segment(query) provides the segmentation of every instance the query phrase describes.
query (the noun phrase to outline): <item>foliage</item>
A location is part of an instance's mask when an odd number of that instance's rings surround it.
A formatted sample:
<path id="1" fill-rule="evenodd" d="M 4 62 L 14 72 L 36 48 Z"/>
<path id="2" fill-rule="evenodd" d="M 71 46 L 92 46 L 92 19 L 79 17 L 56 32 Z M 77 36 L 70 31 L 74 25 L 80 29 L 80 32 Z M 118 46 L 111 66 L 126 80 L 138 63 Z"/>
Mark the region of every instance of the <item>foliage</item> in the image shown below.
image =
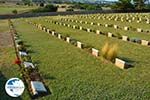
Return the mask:
<path id="1" fill-rule="evenodd" d="M 118 47 L 117 44 L 112 44 L 108 42 L 106 42 L 101 51 L 103 57 L 106 58 L 106 59 L 111 61 L 114 62 L 114 61 L 117 56 Z"/>
<path id="2" fill-rule="evenodd" d="M 44 3 L 40 3 L 40 7 L 44 7 Z"/>
<path id="3" fill-rule="evenodd" d="M 88 10 L 102 10 L 101 6 L 99 5 L 89 4 L 79 3 L 75 3 L 74 8 Z"/>
<path id="4" fill-rule="evenodd" d="M 131 2 L 131 0 L 118 0 L 120 1 L 116 2 L 116 4 L 111 6 L 112 9 L 125 10 L 135 9 L 134 8 L 134 6 Z"/>
<path id="5" fill-rule="evenodd" d="M 44 7 L 32 10 L 32 12 L 56 12 L 57 11 L 57 7 L 53 5 L 49 4 L 51 5 L 47 5 Z"/>
<path id="6" fill-rule="evenodd" d="M 148 6 L 149 5 L 145 3 L 150 1 L 146 0 L 118 0 L 120 1 L 116 2 L 116 4 L 111 6 L 112 9 L 117 9 L 122 10 L 127 9 L 125 10 L 135 9 L 140 10 L 149 9 Z"/>
<path id="7" fill-rule="evenodd" d="M 144 9 L 145 4 L 144 4 L 146 0 L 133 0 L 135 7 L 135 9 L 142 10 L 140 9 Z"/>
<path id="8" fill-rule="evenodd" d="M 18 12 L 16 9 L 12 11 L 13 14 L 17 14 Z"/>
<path id="9" fill-rule="evenodd" d="M 71 8 L 70 8 L 65 11 L 75 11 Z"/>
<path id="10" fill-rule="evenodd" d="M 31 4 L 31 0 L 22 0 L 24 3 L 24 5 L 30 5 Z"/>

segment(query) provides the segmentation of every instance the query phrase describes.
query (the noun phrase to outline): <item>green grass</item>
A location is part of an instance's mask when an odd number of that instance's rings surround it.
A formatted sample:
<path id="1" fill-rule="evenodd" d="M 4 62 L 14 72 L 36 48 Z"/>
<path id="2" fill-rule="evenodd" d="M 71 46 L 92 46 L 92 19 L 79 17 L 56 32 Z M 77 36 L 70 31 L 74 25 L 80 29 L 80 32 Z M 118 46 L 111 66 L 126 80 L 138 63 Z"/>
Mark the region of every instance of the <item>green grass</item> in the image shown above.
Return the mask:
<path id="1" fill-rule="evenodd" d="M 148 55 L 145 56 L 145 54 L 141 52 L 147 52 L 145 53 L 149 54 L 149 47 L 144 46 L 128 42 L 127 42 L 113 38 L 109 38 L 105 36 L 101 35 L 97 35 L 95 34 L 89 33 L 82 31 L 70 28 L 69 28 L 62 26 L 57 25 L 48 23 L 44 21 L 38 20 L 36 20 L 34 21 L 42 24 L 50 28 L 51 29 L 57 30 L 57 32 L 59 32 L 63 34 L 67 35 L 67 34 L 76 39 L 84 43 L 89 44 L 95 47 L 100 50 L 104 44 L 107 40 L 111 41 L 113 43 L 118 43 L 119 47 L 119 57 L 125 58 L 129 60 L 133 61 L 134 64 L 136 68 L 140 68 L 137 66 L 143 66 L 144 68 L 148 65 L 150 65 L 149 61 L 147 60 L 150 56 Z M 140 57 L 139 55 L 140 53 Z"/>
<path id="2" fill-rule="evenodd" d="M 19 74 L 20 74 L 18 70 L 19 70 L 18 65 L 17 67 L 14 63 L 16 57 L 15 56 L 14 48 L 12 47 L 7 47 L 3 46 L 2 48 L 0 45 L 0 99 L 3 100 L 13 100 L 15 99 L 10 97 L 6 94 L 5 89 L 5 85 L 6 81 L 10 78 L 19 77 L 20 79 Z M 0 32 L 7 32 L 9 31 L 8 24 L 7 20 L 0 20 Z M 20 99 L 22 98 L 19 98 L 16 100 Z"/>
<path id="3" fill-rule="evenodd" d="M 14 20 L 15 26 L 21 37 L 25 42 L 26 44 L 30 45 L 30 49 L 34 50 L 34 53 L 31 54 L 34 61 L 39 63 L 38 66 L 41 73 L 46 83 L 51 90 L 53 94 L 40 99 L 55 100 L 88 100 L 86 99 L 95 100 L 100 100 L 98 99 L 107 100 L 105 99 L 114 100 L 127 100 L 131 99 L 140 100 L 148 100 L 150 97 L 150 84 L 149 78 L 150 78 L 149 74 L 150 67 L 149 69 L 150 64 L 149 60 L 150 56 L 148 55 L 150 52 L 149 48 L 147 47 L 131 43 L 129 43 L 119 40 L 112 38 L 108 40 L 119 44 L 119 56 L 132 60 L 134 64 L 134 68 L 126 70 L 121 70 L 115 66 L 109 63 L 105 63 L 98 59 L 92 56 L 88 53 L 73 46 L 64 41 L 58 39 L 44 32 L 39 30 L 33 26 L 28 24 L 23 20 Z M 103 45 L 106 40 L 109 39 L 104 36 L 98 36 L 94 34 L 65 27 L 47 23 L 44 20 L 40 21 L 36 19 L 31 20 L 42 24 L 63 34 L 68 34 L 72 37 L 79 40 L 84 43 L 89 44 L 95 47 L 100 49 Z M 24 93 L 22 99 L 29 99 L 28 94 Z"/>
<path id="4" fill-rule="evenodd" d="M 84 24 L 72 22 L 63 21 L 57 20 L 60 22 L 66 23 L 72 25 L 77 25 L 81 26 L 85 28 L 91 28 L 89 29 L 99 30 L 105 32 L 112 32 L 114 34 L 119 33 L 121 35 L 125 35 L 130 37 L 131 38 L 136 38 L 150 40 L 150 34 L 144 33 L 139 33 L 135 31 L 129 30 L 130 31 L 126 31 L 122 29 L 115 29 L 112 27 L 97 26 L 97 25 Z M 79 19 L 77 20 L 81 20 L 83 19 Z M 92 22 L 90 21 L 88 20 L 88 22 Z M 109 23 L 108 21 L 107 23 Z M 115 24 L 114 22 L 113 24 Z M 135 26 L 134 24 L 133 26 Z M 150 25 L 149 26 L 150 28 Z"/>
<path id="5" fill-rule="evenodd" d="M 8 5 L 0 5 L 0 15 L 3 14 L 14 14 L 12 12 L 13 10 L 17 10 L 19 14 L 20 13 L 21 13 L 29 11 L 33 9 L 36 9 L 38 7 L 32 6 L 34 7 L 30 6 L 32 7 L 24 6 L 10 5 L 6 6 Z"/>
<path id="6" fill-rule="evenodd" d="M 101 61 L 102 60 L 98 59 L 85 51 L 78 48 L 66 42 L 48 34 L 48 33 L 39 30 L 34 26 L 26 23 L 24 19 L 17 19 L 13 20 L 16 29 L 20 37 L 25 43 L 25 44 L 29 45 L 28 49 L 33 51 L 31 54 L 33 60 L 37 65 L 42 76 L 46 84 L 50 89 L 52 91 L 52 95 L 50 95 L 40 98 L 40 100 L 131 100 L 150 100 L 150 71 L 150 64 L 149 60 L 150 56 L 150 51 L 148 47 L 128 42 L 123 41 L 113 38 L 108 38 L 102 35 L 97 35 L 93 33 L 87 33 L 87 32 L 61 26 L 50 23 L 45 22 L 46 17 L 40 17 L 41 21 L 36 18 L 30 18 L 29 21 L 31 21 L 42 24 L 51 29 L 53 29 L 62 34 L 67 35 L 67 34 L 76 39 L 86 44 L 91 45 L 100 50 L 104 44 L 107 40 L 113 43 L 118 43 L 119 49 L 119 57 L 125 58 L 130 61 L 133 61 L 134 67 L 126 70 L 122 70 L 118 68 L 114 65 L 110 63 Z M 15 53 L 13 47 L 4 47 L 0 49 L 0 87 L 0 99 L 5 100 L 13 100 L 5 92 L 4 87 L 5 83 L 9 78 L 14 77 L 20 77 L 20 72 L 18 66 L 14 65 L 13 62 L 15 59 Z M 6 20 L 0 20 L 0 31 L 4 32 L 8 31 L 8 24 Z M 30 98 L 26 88 L 23 94 L 19 99 L 26 100 L 30 100 Z M 59 17 L 54 16 L 49 19 L 54 20 L 58 20 L 59 22 Z M 73 25 L 75 23 L 69 23 Z M 139 36 L 136 33 L 135 36 Z M 144 34 L 143 37 L 147 37 Z"/>
<path id="7" fill-rule="evenodd" d="M 8 32 L 9 31 L 8 22 L 7 20 L 0 20 L 0 32 Z"/>

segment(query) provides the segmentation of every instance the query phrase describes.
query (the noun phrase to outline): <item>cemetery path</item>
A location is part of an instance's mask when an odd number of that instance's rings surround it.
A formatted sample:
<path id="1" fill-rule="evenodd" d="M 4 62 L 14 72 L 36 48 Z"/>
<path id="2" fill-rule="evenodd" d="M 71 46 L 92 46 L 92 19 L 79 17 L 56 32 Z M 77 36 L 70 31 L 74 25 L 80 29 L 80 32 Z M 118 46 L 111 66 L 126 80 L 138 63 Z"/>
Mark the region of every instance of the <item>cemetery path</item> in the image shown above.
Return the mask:
<path id="1" fill-rule="evenodd" d="M 3 32 L 5 33 L 0 32 L 0 47 L 9 47 L 13 46 L 12 37 L 11 39 L 11 34 L 8 32 Z"/>

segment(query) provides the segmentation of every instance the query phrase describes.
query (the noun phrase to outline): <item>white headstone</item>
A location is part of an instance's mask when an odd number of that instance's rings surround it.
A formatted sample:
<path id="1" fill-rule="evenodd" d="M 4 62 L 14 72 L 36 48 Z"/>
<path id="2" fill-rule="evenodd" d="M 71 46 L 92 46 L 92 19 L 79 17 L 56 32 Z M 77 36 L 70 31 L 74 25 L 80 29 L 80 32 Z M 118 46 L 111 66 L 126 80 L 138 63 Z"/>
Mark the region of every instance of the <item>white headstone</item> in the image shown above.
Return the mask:
<path id="1" fill-rule="evenodd" d="M 32 64 L 34 63 L 28 62 L 23 62 L 25 68 L 31 67 L 34 68 L 36 67 Z"/>
<path id="2" fill-rule="evenodd" d="M 113 34 L 109 32 L 108 33 L 108 37 L 112 37 Z"/>
<path id="3" fill-rule="evenodd" d="M 126 30 L 129 30 L 129 27 L 126 27 L 125 25 L 124 30 L 128 31 Z"/>
<path id="4" fill-rule="evenodd" d="M 92 55 L 96 56 L 97 58 L 99 55 L 99 51 L 97 49 L 93 48 L 92 49 Z"/>
<path id="5" fill-rule="evenodd" d="M 113 28 L 118 29 L 118 26 L 116 25 L 113 26 L 115 27 Z"/>
<path id="6" fill-rule="evenodd" d="M 47 29 L 47 33 L 50 33 L 50 29 Z"/>
<path id="7" fill-rule="evenodd" d="M 87 32 L 90 32 L 90 29 L 87 29 Z"/>
<path id="8" fill-rule="evenodd" d="M 73 25 L 73 29 L 77 28 L 75 27 L 77 26 Z"/>
<path id="9" fill-rule="evenodd" d="M 70 24 L 66 25 L 69 27 L 70 27 Z"/>
<path id="10" fill-rule="evenodd" d="M 116 58 L 115 61 L 115 65 L 120 68 L 123 69 L 125 69 L 125 61 L 124 61 L 120 59 Z"/>
<path id="11" fill-rule="evenodd" d="M 69 44 L 70 42 L 70 38 L 68 37 L 67 36 L 66 40 Z"/>
<path id="12" fill-rule="evenodd" d="M 100 30 L 96 30 L 96 34 L 100 34 Z"/>
<path id="13" fill-rule="evenodd" d="M 81 42 L 77 41 L 77 47 L 82 49 L 83 45 Z"/>
<path id="14" fill-rule="evenodd" d="M 122 36 L 122 40 L 124 41 L 128 41 L 128 36 Z"/>
<path id="15" fill-rule="evenodd" d="M 25 52 L 19 51 L 19 55 L 22 56 L 27 56 L 29 55 Z"/>
<path id="16" fill-rule="evenodd" d="M 58 34 L 58 38 L 61 39 L 61 34 Z"/>
<path id="17" fill-rule="evenodd" d="M 82 27 L 80 25 L 79 29 L 82 30 Z"/>
<path id="18" fill-rule="evenodd" d="M 105 24 L 105 27 L 108 27 L 108 24 Z"/>
<path id="19" fill-rule="evenodd" d="M 54 36 L 55 35 L 55 31 L 52 31 L 52 35 Z"/>
<path id="20" fill-rule="evenodd" d="M 141 40 L 141 44 L 147 46 L 149 45 L 149 41 L 145 40 Z"/>
<path id="21" fill-rule="evenodd" d="M 47 91 L 43 83 L 39 81 L 31 81 L 31 88 L 34 95 L 36 95 L 40 92 L 47 92 Z"/>
<path id="22" fill-rule="evenodd" d="M 140 28 L 137 28 L 137 32 L 142 32 L 144 31 Z"/>

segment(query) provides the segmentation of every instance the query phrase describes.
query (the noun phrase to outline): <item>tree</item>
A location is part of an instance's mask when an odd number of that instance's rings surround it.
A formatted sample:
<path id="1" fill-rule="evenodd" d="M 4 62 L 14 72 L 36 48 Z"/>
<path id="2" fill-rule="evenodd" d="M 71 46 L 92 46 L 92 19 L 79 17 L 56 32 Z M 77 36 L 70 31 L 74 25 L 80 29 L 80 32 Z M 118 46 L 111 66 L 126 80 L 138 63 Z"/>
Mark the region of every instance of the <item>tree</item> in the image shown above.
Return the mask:
<path id="1" fill-rule="evenodd" d="M 31 10 L 36 13 L 43 12 L 56 12 L 57 10 L 57 6 L 51 5 L 52 4 L 48 5 L 44 6 L 46 7 L 41 7 L 37 9 Z"/>
<path id="2" fill-rule="evenodd" d="M 134 4 L 136 9 L 140 10 L 144 9 L 145 5 L 145 2 L 149 0 L 133 0 Z"/>
<path id="3" fill-rule="evenodd" d="M 134 9 L 134 6 L 131 2 L 131 0 L 119 0 L 116 4 L 112 6 L 112 9 L 125 10 L 129 10 Z"/>
<path id="4" fill-rule="evenodd" d="M 18 12 L 16 9 L 12 11 L 13 14 L 17 14 Z"/>
<path id="5" fill-rule="evenodd" d="M 44 7 L 44 3 L 40 3 L 40 7 Z"/>
<path id="6" fill-rule="evenodd" d="M 25 5 L 30 5 L 31 4 L 31 0 L 21 0 L 23 1 Z"/>

